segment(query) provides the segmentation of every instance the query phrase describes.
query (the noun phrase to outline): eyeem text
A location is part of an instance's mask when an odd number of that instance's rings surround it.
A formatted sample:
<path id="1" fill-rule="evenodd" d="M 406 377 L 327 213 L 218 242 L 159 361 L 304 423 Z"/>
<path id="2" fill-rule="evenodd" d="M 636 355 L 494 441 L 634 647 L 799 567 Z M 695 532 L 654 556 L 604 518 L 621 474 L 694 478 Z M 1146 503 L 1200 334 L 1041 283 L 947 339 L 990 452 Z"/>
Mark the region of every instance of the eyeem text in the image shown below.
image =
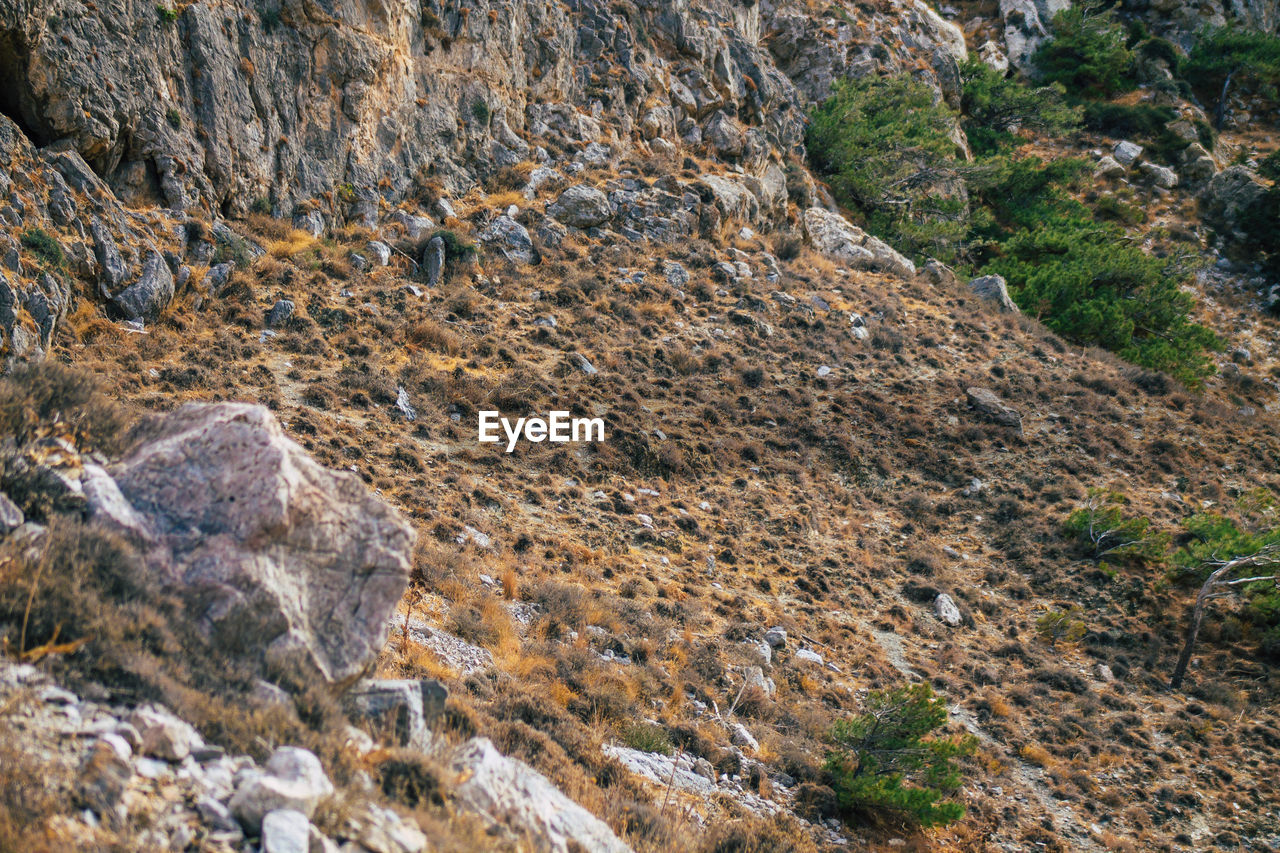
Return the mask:
<path id="1" fill-rule="evenodd" d="M 498 411 L 479 411 L 478 439 L 483 443 L 501 443 L 505 437 L 507 454 L 513 452 L 521 437 L 528 441 L 538 443 L 545 441 L 560 443 L 576 442 L 601 442 L 606 437 L 603 418 L 572 418 L 569 411 L 550 411 L 547 417 L 521 417 L 513 421 L 500 415 Z"/>

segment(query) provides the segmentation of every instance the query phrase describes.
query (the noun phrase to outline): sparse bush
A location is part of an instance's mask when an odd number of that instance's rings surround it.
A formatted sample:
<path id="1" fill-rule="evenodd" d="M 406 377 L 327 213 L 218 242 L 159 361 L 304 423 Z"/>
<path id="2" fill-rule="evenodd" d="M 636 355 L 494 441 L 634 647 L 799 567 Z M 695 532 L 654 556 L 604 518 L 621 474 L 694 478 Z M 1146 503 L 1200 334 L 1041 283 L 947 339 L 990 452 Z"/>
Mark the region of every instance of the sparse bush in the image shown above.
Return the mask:
<path id="1" fill-rule="evenodd" d="M 475 245 L 466 241 L 455 232 L 448 229 L 440 229 L 433 233 L 432 237 L 440 237 L 444 244 L 446 263 L 457 262 L 468 262 L 475 258 L 477 251 Z"/>
<path id="2" fill-rule="evenodd" d="M 663 726 L 642 722 L 636 722 L 623 726 L 619 735 L 622 741 L 629 747 L 646 752 L 670 755 L 673 750 L 672 744 Z"/>
<path id="3" fill-rule="evenodd" d="M 960 789 L 961 773 L 954 760 L 974 753 L 977 741 L 971 736 L 941 737 L 934 734 L 947 724 L 946 704 L 927 684 L 870 693 L 863 713 L 835 724 L 831 733 L 834 748 L 826 760 L 842 810 L 851 815 L 871 813 L 889 816 L 898 821 L 927 827 L 947 824 L 958 820 L 966 813 L 963 804 L 946 798 Z"/>
<path id="4" fill-rule="evenodd" d="M 1130 562 L 1138 564 L 1158 563 L 1166 558 L 1171 541 L 1169 535 L 1154 529 L 1149 519 L 1126 513 L 1127 500 L 1122 493 L 1093 488 L 1085 505 L 1071 514 L 1064 525 L 1066 532 L 1082 541 L 1095 559 L 1107 558 L 1112 561 Z"/>
<path id="5" fill-rule="evenodd" d="M 442 781 L 443 772 L 428 757 L 417 751 L 406 749 L 395 749 L 378 766 L 381 790 L 387 796 L 411 808 L 427 805 L 443 805 L 445 801 L 445 785 Z"/>
<path id="6" fill-rule="evenodd" d="M 1172 107 L 1144 103 L 1136 104 L 1122 104 L 1107 102 L 1090 102 L 1085 104 L 1083 113 L 1085 126 L 1091 130 L 1117 137 L 1136 138 L 1147 140 L 1158 138 L 1164 131 L 1165 125 L 1177 118 L 1177 112 Z"/>
<path id="7" fill-rule="evenodd" d="M 1061 133 L 1074 124 L 1078 113 L 1066 105 L 1061 87 L 1034 91 L 978 67 L 965 65 L 964 125 L 974 131 L 979 160 L 971 165 L 958 163 L 951 132 L 957 119 L 931 90 L 907 76 L 864 79 L 843 84 L 812 115 L 808 138 L 814 166 L 828 175 L 837 199 L 859 213 L 871 231 L 921 260 L 925 254 L 982 274 L 1000 274 L 1008 280 L 1013 301 L 1056 333 L 1077 343 L 1104 347 L 1137 364 L 1167 372 L 1193 386 L 1214 370 L 1206 352 L 1221 345 L 1216 335 L 1188 319 L 1195 301 L 1181 286 L 1195 266 L 1182 256 L 1160 259 L 1148 254 L 1117 225 L 1099 221 L 1070 191 L 1090 169 L 1082 159 L 1063 158 L 1047 163 L 1037 158 L 1001 154 L 1015 126 Z M 876 347 L 898 351 L 893 342 L 878 333 L 871 340 Z"/>
<path id="8" fill-rule="evenodd" d="M 222 263 L 231 262 L 238 268 L 243 268 L 249 266 L 251 262 L 251 257 L 248 245 L 242 238 L 237 235 L 232 234 L 224 238 L 219 236 L 210 264 L 215 266 Z"/>
<path id="9" fill-rule="evenodd" d="M 1021 231 L 1001 245 L 1003 256 L 984 267 L 984 272 L 1002 274 L 1009 282 L 1012 297 L 1024 311 L 1040 317 L 1048 328 L 1068 339 L 1109 349 L 1136 364 L 1165 371 L 1189 385 L 1197 385 L 1215 370 L 1207 351 L 1221 347 L 1221 341 L 1211 330 L 1192 321 L 1189 316 L 1195 299 L 1181 288 L 1182 278 L 1175 264 L 1149 255 L 1133 244 L 1114 226 L 1090 221 L 1082 210 L 1073 214 L 1066 211 L 1032 231 Z"/>
<path id="10" fill-rule="evenodd" d="M 1268 656 L 1273 650 L 1272 637 L 1280 628 L 1280 526 L 1276 526 L 1277 503 L 1268 491 L 1248 493 L 1236 502 L 1237 517 L 1217 513 L 1201 513 L 1185 522 L 1190 539 L 1175 555 L 1175 577 L 1202 583 L 1191 616 L 1184 646 L 1171 680 L 1171 688 L 1178 688 L 1189 663 L 1207 607 L 1211 599 L 1235 592 L 1244 605 L 1247 617 L 1264 631 L 1260 652 Z"/>
<path id="11" fill-rule="evenodd" d="M 1112 12 L 1097 12 L 1083 5 L 1059 12 L 1051 22 L 1052 37 L 1034 54 L 1033 61 L 1047 82 L 1062 83 L 1071 94 L 1093 97 L 1108 97 L 1134 88 L 1137 84 L 1133 74 L 1133 54 L 1128 45 L 1125 29 Z"/>
<path id="12" fill-rule="evenodd" d="M 1100 198 L 1095 205 L 1096 212 L 1099 218 L 1113 220 L 1129 226 L 1139 224 L 1146 220 L 1146 215 L 1143 209 L 1122 199 L 1116 195 L 1108 194 Z"/>
<path id="13" fill-rule="evenodd" d="M 927 251 L 944 258 L 950 257 L 944 246 L 957 242 L 965 233 L 962 195 L 944 190 L 960 186 L 952 163 L 957 149 L 951 135 L 956 120 L 944 103 L 936 101 L 933 89 L 905 74 L 887 78 L 869 77 L 837 83 L 832 96 L 812 112 L 807 140 L 814 165 L 828 176 L 837 200 L 861 213 L 873 232 L 907 251 Z"/>
<path id="14" fill-rule="evenodd" d="M 447 355 L 458 355 L 461 351 L 461 345 L 456 335 L 446 327 L 430 319 L 423 319 L 409 326 L 405 333 L 408 342 L 421 346 L 431 351 Z"/>
<path id="15" fill-rule="evenodd" d="M 21 238 L 22 245 L 33 252 L 42 263 L 51 268 L 61 268 L 65 263 L 65 255 L 57 240 L 40 227 L 31 227 L 24 232 Z"/>
<path id="16" fill-rule="evenodd" d="M 1087 626 L 1082 618 L 1083 610 L 1078 606 L 1074 606 L 1064 611 L 1056 610 L 1048 611 L 1036 620 L 1036 630 L 1038 635 L 1052 647 L 1060 642 L 1070 644 L 1078 642 L 1087 633 Z"/>
<path id="17" fill-rule="evenodd" d="M 42 362 L 19 365 L 7 376 L 0 378 L 0 435 L 12 437 L 19 446 L 36 437 L 45 424 L 59 423 L 82 452 L 96 450 L 112 454 L 121 448 L 133 416 L 126 408 L 109 398 L 100 380 L 88 372 L 47 360 Z"/>
<path id="18" fill-rule="evenodd" d="M 794 260 L 801 252 L 803 248 L 803 241 L 798 235 L 790 234 L 783 234 L 775 238 L 773 242 L 774 254 L 782 261 Z"/>
<path id="19" fill-rule="evenodd" d="M 1067 104 L 1065 88 L 1059 83 L 1033 88 L 1000 73 L 979 59 L 971 59 L 961 66 L 963 126 L 975 155 L 983 155 L 995 153 L 1015 141 L 1013 132 L 1023 128 L 1055 136 L 1071 131 L 1080 124 L 1081 110 Z"/>
<path id="20" fill-rule="evenodd" d="M 7 648 L 19 654 L 40 648 L 72 656 L 88 643 L 94 647 L 77 661 L 111 683 L 120 679 L 122 669 L 132 653 L 140 652 L 150 632 L 153 646 L 163 645 L 163 618 L 140 601 L 145 582 L 138 554 L 119 537 L 61 516 L 50 518 L 46 544 L 32 561 L 25 552 L 1 563 L 5 568 L 0 578 L 0 630 Z"/>
<path id="21" fill-rule="evenodd" d="M 23 708 L 20 694 L 0 717 L 0 850 L 17 852 L 47 849 L 49 834 L 46 822 L 52 817 L 70 811 L 75 803 L 70 791 L 72 779 L 66 769 L 39 750 L 28 746 L 24 738 L 25 730 L 11 723 L 8 718 L 11 713 L 17 720 Z"/>
<path id="22" fill-rule="evenodd" d="M 793 818 L 783 812 L 773 818 L 750 818 L 721 823 L 713 827 L 707 834 L 700 849 L 700 853 L 816 853 L 817 849 L 807 830 Z"/>

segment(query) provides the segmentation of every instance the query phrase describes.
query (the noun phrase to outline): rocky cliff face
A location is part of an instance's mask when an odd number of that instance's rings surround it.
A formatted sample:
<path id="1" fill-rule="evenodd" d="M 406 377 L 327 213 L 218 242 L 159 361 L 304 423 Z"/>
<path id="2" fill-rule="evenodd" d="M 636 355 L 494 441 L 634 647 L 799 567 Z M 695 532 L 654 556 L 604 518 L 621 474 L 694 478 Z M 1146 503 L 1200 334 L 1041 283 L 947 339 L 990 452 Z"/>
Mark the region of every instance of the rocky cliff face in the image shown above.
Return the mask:
<path id="1" fill-rule="evenodd" d="M 157 4 L 136 0 L 99 3 L 6 1 L 0 4 L 0 73 L 6 80 L 0 106 L 37 145 L 75 150 L 128 202 L 219 214 L 242 213 L 254 206 L 288 216 L 299 202 L 321 199 L 329 214 L 371 224 L 382 211 L 433 178 L 455 193 L 509 164 L 565 157 L 592 143 L 665 155 L 706 153 L 736 163 L 756 176 L 801 150 L 804 108 L 841 77 L 914 67 L 950 96 L 958 85 L 954 63 L 966 55 L 963 33 L 919 0 L 892 0 L 876 7 L 841 3 L 817 17 L 803 4 L 788 2 L 597 2 L 379 1 Z M 1280 19 L 1272 1 L 1200 4 L 1131 2 L 1158 29 L 1185 35 L 1232 18 L 1273 30 Z M 1017 62 L 1038 44 L 1052 15 L 1069 2 L 1001 2 L 1007 51 Z"/>
<path id="2" fill-rule="evenodd" d="M 826 94 L 834 78 L 923 59 L 948 81 L 965 46 L 960 32 L 919 1 L 888 3 L 882 12 L 842 11 L 843 20 L 823 20 L 794 3 L 536 2 L 368 2 L 194 3 L 171 8 L 137 0 L 93 4 L 7 1 L 0 5 L 0 71 L 8 81 L 2 107 L 37 145 L 75 150 L 129 203 L 230 215 L 259 205 L 288 216 L 296 203 L 329 193 L 331 213 L 368 222 L 413 190 L 415 181 L 435 179 L 456 193 L 508 164 L 564 157 L 592 143 L 664 154 L 708 152 L 757 174 L 800 150 L 805 102 Z"/>
<path id="3" fill-rule="evenodd" d="M 63 767 L 53 814 L 76 839 L 150 826 L 156 849 L 182 849 L 191 838 L 274 849 L 424 850 L 500 849 L 686 851 L 748 848 L 776 817 L 788 851 L 879 844 L 847 833 L 823 764 L 831 724 L 870 690 L 923 679 L 946 695 L 954 727 L 976 735 L 990 759 L 965 793 L 972 815 L 954 834 L 910 842 L 954 849 L 1105 849 L 1280 843 L 1271 826 L 1250 820 L 1276 800 L 1270 752 L 1280 738 L 1262 663 L 1219 676 L 1227 652 L 1205 657 L 1201 706 L 1170 697 L 1155 677 L 1181 631 L 1176 597 L 1159 571 L 1100 568 L 1063 539 L 1061 519 L 1114 478 L 1166 528 L 1187 512 L 1271 482 L 1278 433 L 1266 418 L 1280 361 L 1262 270 L 1243 292 L 1228 259 L 1195 286 L 1215 294 L 1206 322 L 1233 335 L 1221 382 L 1202 397 L 1181 393 L 1165 378 L 1066 344 L 1019 311 L 1000 275 L 965 281 L 935 259 L 921 265 L 845 218 L 805 166 L 805 113 L 843 78 L 908 71 L 958 105 L 961 63 L 972 54 L 1003 70 L 1024 65 L 1067 0 L 960 0 L 937 11 L 919 0 L 512 0 L 205 0 L 173 6 L 140 0 L 0 0 L 0 369 L 0 419 L 44 407 L 20 361 L 88 365 L 136 408 L 170 410 L 126 454 L 68 440 L 84 424 L 55 410 L 15 443 L 0 429 L 0 546 L 0 562 L 33 576 L 46 542 L 128 543 L 124 616 L 139 598 L 160 609 L 167 635 L 145 622 L 124 690 L 91 667 L 109 635 L 64 618 L 66 608 L 0 577 L 0 647 L 75 675 L 73 696 L 28 666 L 1 668 L 0 741 L 0 808 L 12 801 L 3 767 Z M 1179 102 L 1179 159 L 1095 133 L 1035 143 L 1096 161 L 1093 186 L 1209 254 L 1189 213 L 1199 192 L 1204 223 L 1235 244 L 1262 180 L 1198 143 L 1203 111 Z M 477 409 L 546 411 L 566 404 L 608 417 L 608 443 L 487 458 L 474 450 Z M 1173 39 L 1231 19 L 1275 28 L 1276 2 L 1154 3 L 1126 6 Z M 1082 649 L 1034 640 L 1048 616 L 1073 617 L 1080 601 L 1092 616 Z M 254 800 L 304 777 L 340 799 Z M 138 679 L 171 709 L 135 707 Z M 272 758 L 281 743 L 316 751 L 306 762 Z M 423 830 L 368 805 L 415 808 Z M 714 836 L 730 817 L 748 829 L 720 844 Z M 29 765 L 4 749 L 30 740 Z"/>
<path id="4" fill-rule="evenodd" d="M 1123 8 L 1142 14 L 1154 31 L 1175 36 L 1186 42 L 1204 27 L 1221 26 L 1232 22 L 1274 33 L 1280 26 L 1280 4 L 1273 0 L 1214 0 L 1202 3 L 1188 3 L 1181 0 L 1126 0 Z"/>

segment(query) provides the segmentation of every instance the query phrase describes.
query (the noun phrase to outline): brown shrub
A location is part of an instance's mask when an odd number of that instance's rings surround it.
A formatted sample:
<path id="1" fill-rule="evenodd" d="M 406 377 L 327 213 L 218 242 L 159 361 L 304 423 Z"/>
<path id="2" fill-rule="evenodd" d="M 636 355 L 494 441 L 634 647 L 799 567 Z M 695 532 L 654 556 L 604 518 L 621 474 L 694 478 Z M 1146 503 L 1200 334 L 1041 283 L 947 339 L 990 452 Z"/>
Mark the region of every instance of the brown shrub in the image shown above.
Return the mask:
<path id="1" fill-rule="evenodd" d="M 443 805 L 445 801 L 445 785 L 442 781 L 443 772 L 437 764 L 420 752 L 407 749 L 395 749 L 378 766 L 380 788 L 385 795 L 412 808 L 422 805 Z"/>
<path id="2" fill-rule="evenodd" d="M 705 837 L 701 850 L 705 853 L 809 853 L 818 849 L 803 826 L 791 816 L 782 813 L 770 818 L 751 818 L 723 823 L 712 828 Z"/>
<path id="3" fill-rule="evenodd" d="M 99 378 L 85 370 L 47 361 L 20 365 L 0 381 L 0 435 L 13 437 L 19 446 L 31 440 L 42 426 L 57 423 L 81 452 L 96 450 L 109 454 L 119 451 L 133 417 L 132 413 L 108 397 Z"/>
<path id="4" fill-rule="evenodd" d="M 458 356 L 462 350 L 461 344 L 457 336 L 446 327 L 430 319 L 422 319 L 410 325 L 406 330 L 405 335 L 408 342 L 425 348 L 430 351 L 452 356 Z"/>

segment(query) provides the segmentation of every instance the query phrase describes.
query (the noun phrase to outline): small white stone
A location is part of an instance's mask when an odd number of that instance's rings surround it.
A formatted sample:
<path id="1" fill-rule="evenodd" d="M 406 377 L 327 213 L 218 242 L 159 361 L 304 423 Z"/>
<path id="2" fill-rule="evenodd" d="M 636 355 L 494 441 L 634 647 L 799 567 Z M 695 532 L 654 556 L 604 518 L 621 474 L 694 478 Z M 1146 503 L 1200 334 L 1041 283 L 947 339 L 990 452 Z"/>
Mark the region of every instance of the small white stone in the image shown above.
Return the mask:
<path id="1" fill-rule="evenodd" d="M 822 656 L 812 650 L 802 648 L 795 651 L 795 659 L 802 662 L 811 663 L 822 666 L 824 662 Z"/>
<path id="2" fill-rule="evenodd" d="M 261 840 L 261 853 L 310 853 L 310 837 L 312 828 L 306 815 L 298 811 L 290 809 L 277 809 L 266 814 L 262 819 Z"/>

